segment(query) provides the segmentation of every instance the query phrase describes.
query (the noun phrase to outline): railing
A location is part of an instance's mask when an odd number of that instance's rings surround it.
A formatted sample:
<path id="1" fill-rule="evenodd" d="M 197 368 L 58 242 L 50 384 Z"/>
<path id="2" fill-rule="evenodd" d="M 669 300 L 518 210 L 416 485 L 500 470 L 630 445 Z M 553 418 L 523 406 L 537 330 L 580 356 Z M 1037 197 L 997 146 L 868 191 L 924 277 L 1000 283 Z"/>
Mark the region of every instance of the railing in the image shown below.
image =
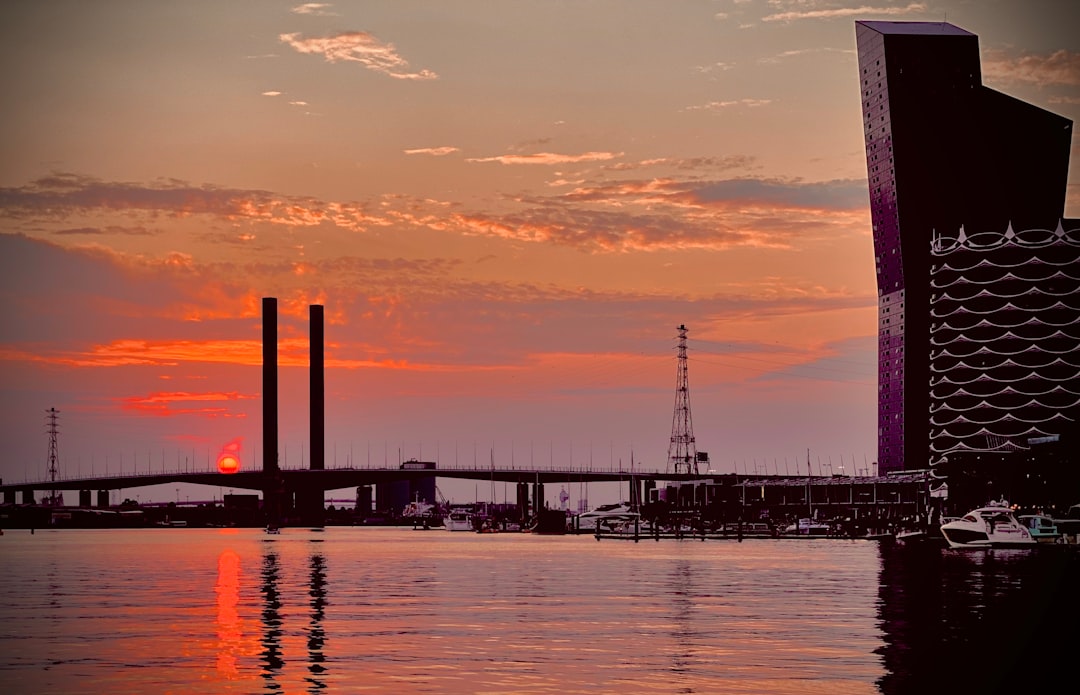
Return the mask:
<path id="1" fill-rule="evenodd" d="M 632 469 L 620 466 L 615 468 L 590 465 L 584 466 L 558 466 L 546 468 L 512 465 L 508 467 L 477 466 L 457 464 L 442 465 L 434 469 L 402 469 L 398 466 L 329 466 L 322 470 L 329 472 L 370 471 L 428 473 L 438 478 L 440 472 L 497 473 L 511 472 L 516 473 L 526 472 L 531 473 L 620 475 L 631 476 L 661 477 L 667 473 L 654 469 L 644 469 L 636 466 Z M 149 470 L 141 471 L 135 465 L 131 471 L 126 471 L 122 468 L 115 472 L 107 471 L 103 474 L 92 471 L 90 475 L 63 473 L 55 479 L 43 478 L 36 480 L 6 481 L 4 487 L 27 485 L 40 488 L 53 483 L 66 483 L 72 481 L 106 481 L 119 479 L 142 479 L 166 476 L 193 475 L 223 475 L 215 465 L 208 467 L 168 467 L 157 469 L 148 466 Z M 306 471 L 311 469 L 305 466 L 280 466 L 279 471 Z M 259 473 L 262 469 L 241 469 L 240 473 Z M 700 474 L 705 478 L 709 474 Z"/>

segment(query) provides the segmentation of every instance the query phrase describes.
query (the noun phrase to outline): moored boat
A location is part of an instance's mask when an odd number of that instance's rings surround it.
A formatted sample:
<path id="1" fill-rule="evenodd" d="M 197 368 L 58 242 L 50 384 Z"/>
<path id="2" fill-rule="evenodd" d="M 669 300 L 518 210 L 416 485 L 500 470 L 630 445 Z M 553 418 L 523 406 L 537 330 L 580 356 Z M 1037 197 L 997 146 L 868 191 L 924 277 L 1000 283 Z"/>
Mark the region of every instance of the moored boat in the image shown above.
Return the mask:
<path id="1" fill-rule="evenodd" d="M 476 531 L 473 522 L 472 513 L 467 510 L 459 508 L 453 508 L 447 516 L 443 519 L 444 527 L 449 531 Z"/>
<path id="2" fill-rule="evenodd" d="M 620 502 L 612 504 L 599 505 L 596 509 L 578 514 L 574 520 L 574 527 L 581 532 L 596 532 L 598 525 L 601 531 L 608 531 L 628 525 L 632 525 L 634 521 L 640 519 L 639 513 L 633 510 L 629 502 Z"/>
<path id="3" fill-rule="evenodd" d="M 942 524 L 940 530 L 951 548 L 1032 547 L 1037 543 L 1029 531 L 1015 516 L 1006 503 L 998 502 L 973 510 L 962 517 Z"/>
<path id="4" fill-rule="evenodd" d="M 1054 543 L 1061 542 L 1062 534 L 1059 530 L 1054 520 L 1050 517 L 1038 514 L 1029 514 L 1017 516 L 1018 521 L 1026 528 L 1034 540 L 1039 543 Z"/>
<path id="5" fill-rule="evenodd" d="M 832 529 L 830 525 L 813 520 L 809 518 L 801 518 L 794 523 L 789 525 L 783 529 L 783 535 L 790 536 L 825 536 L 830 535 Z"/>

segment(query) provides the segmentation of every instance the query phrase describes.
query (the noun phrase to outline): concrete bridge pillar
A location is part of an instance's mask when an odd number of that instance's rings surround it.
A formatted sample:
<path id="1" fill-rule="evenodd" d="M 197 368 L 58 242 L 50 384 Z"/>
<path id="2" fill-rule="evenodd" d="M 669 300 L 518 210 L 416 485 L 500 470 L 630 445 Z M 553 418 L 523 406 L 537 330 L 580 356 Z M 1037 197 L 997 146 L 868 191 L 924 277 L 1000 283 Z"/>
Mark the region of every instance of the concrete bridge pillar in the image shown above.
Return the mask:
<path id="1" fill-rule="evenodd" d="M 83 508 L 87 508 L 91 507 L 92 503 L 92 495 L 91 490 L 79 490 L 79 507 Z"/>
<path id="2" fill-rule="evenodd" d="M 306 526 L 322 527 L 325 523 L 325 514 L 324 491 L 320 489 L 304 489 L 296 491 L 296 508 L 302 524 Z"/>
<path id="3" fill-rule="evenodd" d="M 362 517 L 366 517 L 370 515 L 372 511 L 373 498 L 371 485 L 361 485 L 356 488 L 356 511 Z"/>
<path id="4" fill-rule="evenodd" d="M 4 504 L 15 504 L 16 496 L 16 490 L 4 490 Z"/>
<path id="5" fill-rule="evenodd" d="M 22 490 L 22 503 L 30 505 L 36 504 L 34 496 L 34 491 L 30 489 Z"/>
<path id="6" fill-rule="evenodd" d="M 109 508 L 110 504 L 110 490 L 97 490 L 97 507 L 100 508 L 105 509 Z"/>
<path id="7" fill-rule="evenodd" d="M 516 484 L 516 499 L 518 510 L 519 522 L 524 523 L 527 521 L 529 514 L 529 498 L 528 483 L 520 482 Z"/>

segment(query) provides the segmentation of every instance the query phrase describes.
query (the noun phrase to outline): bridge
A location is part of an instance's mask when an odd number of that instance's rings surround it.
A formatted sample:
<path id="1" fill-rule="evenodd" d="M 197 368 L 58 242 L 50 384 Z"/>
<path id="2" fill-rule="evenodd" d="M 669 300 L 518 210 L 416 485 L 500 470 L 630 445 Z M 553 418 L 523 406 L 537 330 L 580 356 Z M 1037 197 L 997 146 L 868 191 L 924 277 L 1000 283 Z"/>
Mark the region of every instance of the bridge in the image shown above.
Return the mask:
<path id="1" fill-rule="evenodd" d="M 281 484 L 289 491 L 322 491 L 433 477 L 524 484 L 544 484 L 664 480 L 675 481 L 704 480 L 714 478 L 716 474 L 678 474 L 646 469 L 614 469 L 569 467 L 544 469 L 452 466 L 433 468 L 347 467 L 319 469 L 284 468 L 270 472 L 258 470 L 229 473 L 205 470 L 198 471 L 182 470 L 136 473 L 122 475 L 63 478 L 0 484 L 0 491 L 6 503 L 16 503 L 12 498 L 16 493 L 27 496 L 27 501 L 38 491 L 109 490 L 131 489 L 158 485 L 180 483 L 259 491 Z"/>

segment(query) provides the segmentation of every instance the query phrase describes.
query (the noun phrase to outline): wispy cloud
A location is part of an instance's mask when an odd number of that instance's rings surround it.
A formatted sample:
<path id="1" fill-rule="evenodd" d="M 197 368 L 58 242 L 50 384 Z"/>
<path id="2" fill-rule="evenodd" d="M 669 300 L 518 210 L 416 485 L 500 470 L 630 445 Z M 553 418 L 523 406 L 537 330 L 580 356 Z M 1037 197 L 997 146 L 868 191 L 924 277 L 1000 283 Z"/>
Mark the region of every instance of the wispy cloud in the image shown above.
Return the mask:
<path id="1" fill-rule="evenodd" d="M 435 156 L 444 156 L 459 152 L 459 148 L 451 146 L 441 146 L 443 147 L 407 149 L 403 151 L 405 154 L 412 155 L 419 154 Z"/>
<path id="2" fill-rule="evenodd" d="M 273 90 L 269 91 L 265 91 L 260 94 L 263 96 L 274 97 L 282 95 L 282 92 Z"/>
<path id="3" fill-rule="evenodd" d="M 384 43 L 370 33 L 358 31 L 350 31 L 322 37 L 304 37 L 299 33 L 280 34 L 279 39 L 300 53 L 322 55 L 327 62 L 334 63 L 341 61 L 359 63 L 369 69 L 396 79 L 415 80 L 430 80 L 439 77 L 435 72 L 425 69 L 418 72 L 410 71 L 408 61 L 398 54 L 394 45 L 390 43 Z"/>
<path id="4" fill-rule="evenodd" d="M 623 156 L 623 153 L 600 152 L 587 152 L 580 154 L 572 155 L 552 153 L 518 154 L 496 156 L 481 158 L 470 158 L 465 161 L 478 163 L 495 162 L 508 165 L 556 165 L 573 163 L 603 161 L 609 160 Z"/>
<path id="5" fill-rule="evenodd" d="M 726 157 L 658 158 L 642 160 L 635 162 L 619 162 L 603 166 L 604 170 L 617 171 L 627 171 L 648 168 L 665 168 L 683 171 L 719 171 L 735 169 L 750 169 L 756 165 L 756 157 L 744 155 L 731 155 Z"/>
<path id="6" fill-rule="evenodd" d="M 814 48 L 791 50 L 785 51 L 773 56 L 760 58 L 757 62 L 765 64 L 775 64 L 780 63 L 788 59 L 810 54 L 823 53 L 833 53 L 840 54 L 855 55 L 856 51 L 849 49 L 840 49 L 825 47 L 820 48 Z"/>
<path id="7" fill-rule="evenodd" d="M 1039 87 L 1056 86 L 1080 86 L 1080 53 L 1062 49 L 1049 54 L 1027 54 L 1017 57 L 1010 56 L 1003 51 L 986 51 L 982 61 L 982 65 L 984 80 L 997 81 L 1008 84 L 1031 84 Z"/>
<path id="8" fill-rule="evenodd" d="M 143 226 L 129 227 L 113 225 L 102 227 L 90 227 L 68 228 L 54 231 L 53 234 L 59 236 L 107 236 L 111 235 L 126 236 L 152 236 L 160 234 L 158 230 L 152 231 Z"/>
<path id="9" fill-rule="evenodd" d="M 143 396 L 129 396 L 121 399 L 123 409 L 146 415 L 162 417 L 171 417 L 185 415 L 196 415 L 204 417 L 246 417 L 246 412 L 232 412 L 225 404 L 233 401 L 257 399 L 258 395 L 244 394 L 235 392 L 202 393 L 180 392 L 156 392 Z"/>
<path id="10" fill-rule="evenodd" d="M 221 188 L 209 185 L 197 186 L 181 181 L 170 180 L 149 184 L 110 182 L 75 174 L 57 173 L 20 187 L 0 188 L 0 217 L 18 218 L 63 217 L 79 211 L 142 211 L 182 218 L 194 215 L 211 215 L 227 221 L 261 222 L 292 227 L 310 227 L 328 223 L 359 232 L 368 225 L 387 225 L 383 216 L 369 213 L 366 206 L 355 203 L 324 201 L 308 197 L 281 196 L 268 191 Z"/>
<path id="11" fill-rule="evenodd" d="M 926 12 L 927 6 L 923 3 L 911 3 L 903 7 L 878 7 L 870 6 L 848 7 L 830 7 L 822 9 L 797 9 L 806 6 L 801 2 L 790 3 L 795 9 L 771 14 L 763 17 L 762 22 L 788 22 L 800 20 L 810 20 L 844 18 L 855 16 L 895 16 Z M 776 1 L 775 5 L 784 5 Z"/>
<path id="12" fill-rule="evenodd" d="M 718 71 L 726 71 L 735 67 L 735 63 L 722 62 L 718 62 L 710 65 L 695 66 L 693 70 L 699 73 L 706 74 Z"/>
<path id="13" fill-rule="evenodd" d="M 582 185 L 558 196 L 521 199 L 522 209 L 502 214 L 467 212 L 453 213 L 444 229 L 468 235 L 496 237 L 517 242 L 543 243 L 574 248 L 591 253 L 645 252 L 700 249 L 717 251 L 740 247 L 791 249 L 795 243 L 845 234 L 860 235 L 866 224 L 867 193 L 865 180 L 813 182 L 749 179 L 697 182 L 668 179 L 651 179 Z"/>
<path id="14" fill-rule="evenodd" d="M 307 106 L 308 102 L 300 100 L 295 100 L 287 102 L 291 105 L 296 106 Z"/>
<path id="15" fill-rule="evenodd" d="M 739 107 L 756 108 L 770 104 L 774 100 L 768 99 L 762 99 L 742 98 L 744 99 L 717 101 L 709 102 L 705 104 L 688 106 L 683 109 L 685 111 L 696 111 L 700 110 L 709 111 L 719 111 L 733 107 Z"/>
<path id="16" fill-rule="evenodd" d="M 329 10 L 333 5 L 329 3 L 304 3 L 291 9 L 292 13 L 304 15 L 327 16 L 339 16 L 335 13 Z"/>

